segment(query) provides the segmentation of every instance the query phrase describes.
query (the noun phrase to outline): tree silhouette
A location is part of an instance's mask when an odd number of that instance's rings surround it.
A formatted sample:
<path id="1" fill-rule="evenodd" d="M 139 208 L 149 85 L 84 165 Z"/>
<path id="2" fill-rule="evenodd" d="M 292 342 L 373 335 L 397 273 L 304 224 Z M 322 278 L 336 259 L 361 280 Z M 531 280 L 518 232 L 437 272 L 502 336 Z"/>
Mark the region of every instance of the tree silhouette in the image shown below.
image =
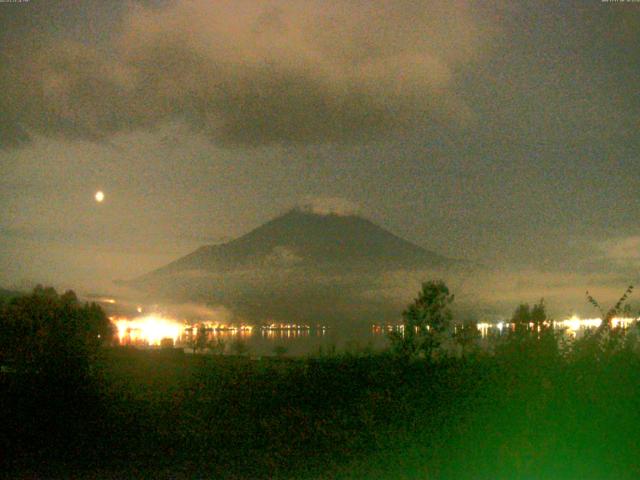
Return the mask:
<path id="1" fill-rule="evenodd" d="M 532 322 L 531 309 L 528 303 L 524 303 L 517 306 L 512 316 L 511 321 L 514 325 L 514 329 L 516 334 L 521 336 L 526 334 L 529 330 L 529 324 Z"/>
<path id="2" fill-rule="evenodd" d="M 101 307 L 94 303 L 82 305 L 73 291 L 68 291 L 59 296 L 54 288 L 37 285 L 32 294 L 14 298 L 0 306 L 0 345 L 5 362 L 11 363 L 16 369 L 33 373 L 51 372 L 55 370 L 57 374 L 69 374 L 75 369 L 85 370 L 95 357 L 101 344 L 113 340 L 113 328 Z"/>
<path id="3" fill-rule="evenodd" d="M 590 304 L 599 310 L 602 320 L 599 330 L 602 331 L 611 329 L 611 323 L 614 317 L 620 315 L 627 306 L 626 303 L 634 288 L 634 285 L 629 285 L 623 294 L 613 306 L 607 311 L 605 311 L 600 304 L 588 291 L 586 292 L 587 300 Z"/>
<path id="4" fill-rule="evenodd" d="M 197 332 L 195 336 L 192 341 L 193 352 L 194 354 L 199 351 L 203 351 L 208 345 L 208 338 L 207 329 L 204 324 L 197 325 Z"/>
<path id="5" fill-rule="evenodd" d="M 214 338 L 216 339 L 211 339 L 208 343 L 208 347 L 211 352 L 215 355 L 223 355 L 226 347 L 226 343 L 222 338 L 218 337 Z"/>
<path id="6" fill-rule="evenodd" d="M 514 329 L 508 332 L 498 344 L 496 352 L 500 355 L 510 356 L 515 361 L 521 361 L 527 364 L 538 361 L 541 357 L 553 362 L 560 355 L 560 351 L 557 337 L 547 313 L 544 299 L 542 299 L 531 307 L 526 303 L 522 303 L 516 307 L 510 321 L 514 324 Z"/>
<path id="7" fill-rule="evenodd" d="M 457 327 L 453 336 L 456 342 L 461 348 L 461 352 L 463 357 L 473 353 L 473 352 L 477 350 L 477 344 L 481 334 L 477 327 L 477 323 L 473 320 L 468 320 Z"/>
<path id="8" fill-rule="evenodd" d="M 418 295 L 403 313 L 403 333 L 392 333 L 390 337 L 394 351 L 403 355 L 423 355 L 427 358 L 431 357 L 433 353 L 441 344 L 443 335 L 449 328 L 452 317 L 450 306 L 454 299 L 447 286 L 442 280 L 424 282 Z"/>
<path id="9" fill-rule="evenodd" d="M 593 306 L 599 310 L 602 320 L 601 324 L 595 332 L 587 332 L 583 338 L 576 342 L 573 346 L 574 357 L 594 357 L 601 360 L 603 356 L 606 356 L 619 351 L 623 348 L 625 333 L 622 327 L 612 328 L 612 320 L 618 316 L 632 316 L 630 306 L 627 302 L 629 297 L 633 291 L 634 285 L 629 285 L 617 302 L 606 311 L 597 300 L 587 291 L 586 293 L 587 301 Z"/>

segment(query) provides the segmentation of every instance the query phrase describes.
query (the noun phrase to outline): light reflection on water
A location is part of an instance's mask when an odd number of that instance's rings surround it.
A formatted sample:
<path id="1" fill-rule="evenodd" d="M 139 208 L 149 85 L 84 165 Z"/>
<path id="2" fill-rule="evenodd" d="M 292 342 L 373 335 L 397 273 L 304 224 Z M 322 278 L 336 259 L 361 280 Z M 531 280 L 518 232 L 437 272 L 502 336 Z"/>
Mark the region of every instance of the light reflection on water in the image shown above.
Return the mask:
<path id="1" fill-rule="evenodd" d="M 572 337 L 580 336 L 588 330 L 600 327 L 602 323 L 602 318 L 590 318 L 582 319 L 575 315 L 567 319 L 555 321 L 551 320 L 544 321 L 541 326 L 531 323 L 526 326 L 533 331 L 542 327 L 553 327 L 555 331 L 563 332 Z M 476 327 L 483 339 L 492 336 L 499 336 L 515 330 L 515 324 L 510 322 L 501 321 L 497 322 L 477 322 Z M 372 325 L 372 331 L 376 334 L 383 335 L 392 332 L 396 332 L 402 334 L 404 331 L 404 326 L 399 324 L 385 324 L 383 325 Z M 627 329 L 635 322 L 637 322 L 640 318 L 626 317 L 615 317 L 611 319 L 611 326 L 614 328 L 620 328 Z M 454 324 L 453 328 L 455 333 L 460 329 L 461 325 Z"/>
<path id="2" fill-rule="evenodd" d="M 403 333 L 403 325 L 374 325 L 369 328 L 353 329 L 343 329 L 291 324 L 275 324 L 258 327 L 246 325 L 230 325 L 203 323 L 192 325 L 154 314 L 133 318 L 133 319 L 110 317 L 116 327 L 119 344 L 145 347 L 172 346 L 191 351 L 200 335 L 200 350 L 208 350 L 229 353 L 237 352 L 239 343 L 243 344 L 247 352 L 253 355 L 273 355 L 276 351 L 289 355 L 304 355 L 323 352 L 344 351 L 381 350 L 389 345 L 388 333 L 393 332 Z M 602 319 L 581 319 L 574 316 L 564 320 L 551 322 L 547 324 L 573 338 L 581 336 L 587 329 L 599 327 Z M 506 322 L 479 322 L 475 325 L 484 339 L 503 335 L 514 329 L 514 324 Z M 612 326 L 627 328 L 638 319 L 617 317 L 612 320 Z M 537 328 L 532 323 L 529 328 Z"/>
<path id="3" fill-rule="evenodd" d="M 567 319 L 555 321 L 552 320 L 543 322 L 542 327 L 548 328 L 552 326 L 555 331 L 562 332 L 573 339 L 581 336 L 587 331 L 600 327 L 602 323 L 602 318 L 588 318 L 582 319 L 575 315 Z M 515 324 L 507 322 L 490 323 L 482 322 L 476 325 L 481 334 L 482 338 L 494 335 L 502 335 L 515 329 Z M 611 328 L 618 328 L 627 329 L 634 323 L 638 321 L 638 318 L 626 317 L 615 317 L 611 319 Z M 533 323 L 529 323 L 528 328 L 533 330 L 542 328 Z"/>
<path id="4" fill-rule="evenodd" d="M 237 352 L 237 343 L 243 343 L 249 353 L 253 355 L 273 355 L 277 349 L 282 353 L 292 355 L 303 355 L 325 351 L 371 348 L 383 348 L 386 342 L 385 337 L 372 335 L 367 329 L 345 332 L 323 326 L 313 326 L 290 324 L 275 324 L 258 327 L 246 325 L 229 325 L 202 323 L 193 325 L 154 314 L 133 318 L 110 317 L 116 328 L 117 340 L 120 345 L 131 345 L 141 347 L 173 346 L 192 353 L 195 344 L 199 350 L 232 353 Z"/>

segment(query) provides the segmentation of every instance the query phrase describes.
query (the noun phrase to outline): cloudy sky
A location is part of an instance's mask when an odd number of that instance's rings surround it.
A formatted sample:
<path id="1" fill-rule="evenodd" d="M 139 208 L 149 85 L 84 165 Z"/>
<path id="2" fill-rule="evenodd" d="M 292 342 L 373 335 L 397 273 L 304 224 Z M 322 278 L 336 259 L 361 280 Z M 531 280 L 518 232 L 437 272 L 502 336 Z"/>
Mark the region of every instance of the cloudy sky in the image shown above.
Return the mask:
<path id="1" fill-rule="evenodd" d="M 321 208 L 347 204 L 402 237 L 440 253 L 538 277 L 537 285 L 568 284 L 581 292 L 595 279 L 615 290 L 637 280 L 640 269 L 640 3 L 591 0 L 552 2 L 418 2 L 413 0 L 137 1 L 34 1 L 0 4 L 0 286 L 40 281 L 84 289 L 107 288 L 113 278 L 132 278 L 207 243 L 221 242 L 240 235 L 301 202 L 314 202 Z M 98 189 L 106 193 L 101 205 L 92 197 Z"/>

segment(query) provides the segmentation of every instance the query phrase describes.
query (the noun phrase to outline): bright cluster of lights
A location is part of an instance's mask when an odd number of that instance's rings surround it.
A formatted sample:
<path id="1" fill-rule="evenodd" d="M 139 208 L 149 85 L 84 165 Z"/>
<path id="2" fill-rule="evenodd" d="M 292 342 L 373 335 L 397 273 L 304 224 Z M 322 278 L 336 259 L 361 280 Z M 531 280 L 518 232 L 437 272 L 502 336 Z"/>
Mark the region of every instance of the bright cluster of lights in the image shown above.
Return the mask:
<path id="1" fill-rule="evenodd" d="M 260 326 L 262 336 L 271 339 L 283 339 L 303 337 L 307 337 L 312 335 L 317 336 L 324 336 L 327 331 L 327 326 L 317 325 L 313 328 L 310 325 L 304 324 L 271 323 L 272 324 Z"/>
<path id="2" fill-rule="evenodd" d="M 249 337 L 252 335 L 253 327 L 249 325 L 240 325 L 206 322 L 203 322 L 186 328 L 186 334 L 192 338 L 200 331 L 204 331 L 206 335 L 210 335 L 214 337 L 218 337 L 239 336 L 243 338 Z"/>
<path id="3" fill-rule="evenodd" d="M 121 344 L 143 344 L 152 346 L 156 346 L 160 345 L 163 339 L 170 339 L 175 343 L 181 336 L 186 325 L 175 320 L 169 319 L 156 314 L 146 316 L 132 319 L 112 317 L 111 320 L 115 325 L 118 333 L 118 339 Z"/>
<path id="4" fill-rule="evenodd" d="M 570 318 L 562 321 L 554 322 L 554 326 L 557 328 L 564 328 L 571 332 L 575 332 L 583 328 L 597 328 L 601 326 L 602 322 L 602 318 L 595 318 L 581 319 L 575 315 Z M 615 317 L 611 319 L 611 326 L 614 328 L 628 328 L 631 324 L 637 320 L 637 319 L 629 317 Z"/>
<path id="5" fill-rule="evenodd" d="M 294 324 L 274 323 L 260 327 L 264 330 L 310 330 L 310 325 Z M 321 327 L 324 328 L 326 327 Z"/>
<path id="6" fill-rule="evenodd" d="M 252 335 L 254 330 L 254 326 L 242 324 L 238 325 L 213 322 L 201 322 L 197 324 L 191 325 L 156 314 L 152 314 L 131 319 L 122 317 L 110 317 L 116 327 L 119 343 L 123 345 L 138 345 L 159 346 L 163 339 L 171 339 L 174 344 L 182 342 L 188 343 L 201 331 L 214 337 L 221 336 L 233 336 L 248 337 Z M 309 335 L 312 329 L 309 325 L 295 324 L 273 323 L 259 328 L 260 333 L 268 338 L 290 338 Z M 326 333 L 327 327 L 318 325 L 317 332 L 320 336 Z"/>
<path id="7" fill-rule="evenodd" d="M 404 332 L 404 325 L 402 324 L 386 324 L 380 325 L 374 324 L 372 327 L 373 332 L 379 334 L 386 332 Z"/>
<path id="8" fill-rule="evenodd" d="M 627 328 L 634 322 L 638 320 L 639 319 L 634 318 L 622 317 L 614 317 L 611 322 L 613 328 L 619 328 L 617 327 Z"/>
<path id="9" fill-rule="evenodd" d="M 481 323 L 477 323 L 476 327 L 481 333 L 481 334 L 483 337 L 487 335 L 489 330 L 491 326 L 491 324 L 484 322 L 479 322 Z"/>
<path id="10" fill-rule="evenodd" d="M 253 329 L 253 327 L 249 325 L 238 325 L 218 323 L 206 322 L 202 322 L 198 324 L 191 327 L 194 333 L 197 333 L 198 329 L 203 329 L 206 331 L 211 331 L 215 333 L 220 332 L 229 332 L 233 333 L 240 332 L 248 332 L 250 333 Z"/>
<path id="11" fill-rule="evenodd" d="M 575 315 L 565 320 L 553 322 L 556 328 L 562 328 L 566 329 L 571 332 L 579 331 L 582 328 L 598 328 L 602 323 L 602 319 L 596 318 L 581 319 Z"/>
<path id="12" fill-rule="evenodd" d="M 575 315 L 564 320 L 556 321 L 546 321 L 542 323 L 546 327 L 550 327 L 553 323 L 553 327 L 560 330 L 564 330 L 569 334 L 574 336 L 579 331 L 585 329 L 597 328 L 601 326 L 602 322 L 602 318 L 590 318 L 582 319 Z M 512 329 L 516 327 L 513 323 L 501 321 L 497 323 L 483 322 L 476 323 L 476 327 L 480 332 L 482 337 L 486 337 L 492 329 L 496 329 L 501 333 L 506 329 Z M 404 332 L 404 326 L 401 324 L 390 324 L 386 325 L 372 325 L 373 333 L 380 334 L 387 332 Z M 628 328 L 631 324 L 639 319 L 628 317 L 613 317 L 610 324 L 614 328 Z M 541 329 L 533 323 L 529 323 L 528 327 L 532 329 L 536 328 Z"/>

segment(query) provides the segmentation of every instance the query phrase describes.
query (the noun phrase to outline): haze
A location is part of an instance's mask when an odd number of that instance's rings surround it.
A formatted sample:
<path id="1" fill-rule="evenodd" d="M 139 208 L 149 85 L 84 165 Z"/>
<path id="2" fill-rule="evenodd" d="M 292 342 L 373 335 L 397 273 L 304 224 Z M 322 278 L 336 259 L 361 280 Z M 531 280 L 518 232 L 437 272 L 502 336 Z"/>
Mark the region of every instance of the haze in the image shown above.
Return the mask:
<path id="1" fill-rule="evenodd" d="M 483 284 L 489 295 L 515 302 L 550 298 L 565 309 L 584 307 L 584 291 L 588 288 L 606 300 L 615 298 L 629 283 L 638 282 L 640 261 L 639 62 L 640 4 L 591 1 L 543 3 L 519 2 L 307 1 L 237 1 L 52 2 L 2 3 L 0 9 L 0 287 L 43 282 L 84 291 L 113 289 L 113 279 L 132 279 L 206 244 L 220 243 L 241 235 L 297 205 L 310 204 L 322 212 L 356 211 L 410 242 L 443 255 L 479 263 L 499 272 L 490 280 L 470 279 L 464 285 Z M 390 288 L 408 283 L 395 277 Z M 99 190 L 105 193 L 102 203 L 93 198 Z"/>

